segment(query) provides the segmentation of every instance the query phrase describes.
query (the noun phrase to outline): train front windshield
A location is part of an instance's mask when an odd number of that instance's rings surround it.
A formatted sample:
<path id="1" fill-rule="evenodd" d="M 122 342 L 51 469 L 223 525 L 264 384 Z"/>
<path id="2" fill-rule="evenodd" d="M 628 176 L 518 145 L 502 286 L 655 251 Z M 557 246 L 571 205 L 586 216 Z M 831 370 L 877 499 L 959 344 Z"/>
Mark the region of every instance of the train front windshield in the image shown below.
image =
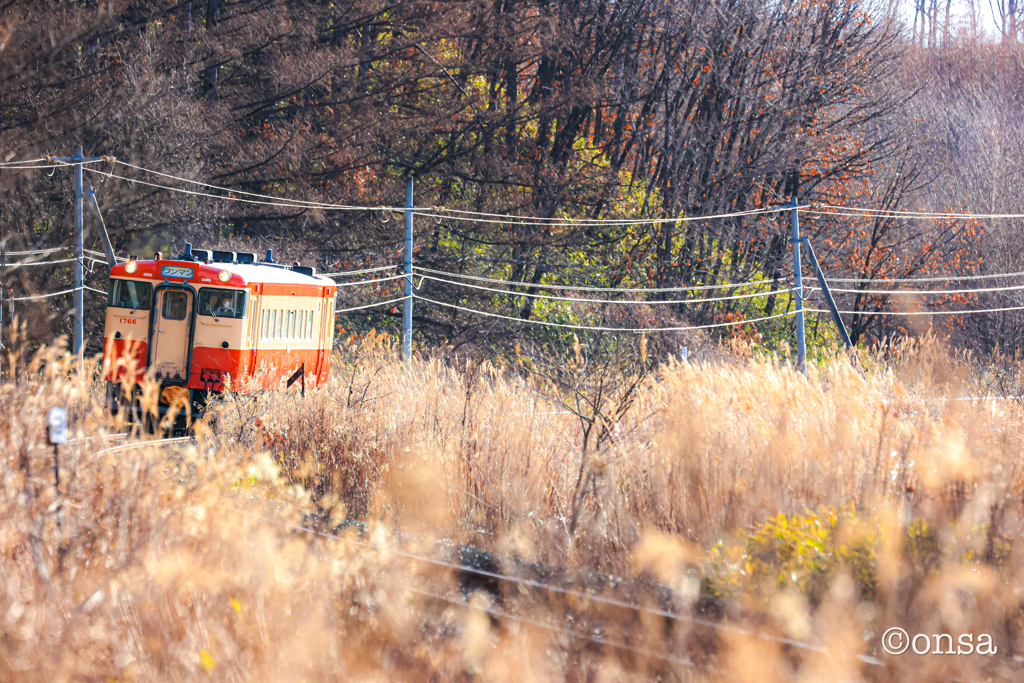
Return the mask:
<path id="1" fill-rule="evenodd" d="M 199 314 L 219 318 L 244 318 L 246 297 L 243 290 L 221 289 L 206 287 L 199 290 Z"/>
<path id="2" fill-rule="evenodd" d="M 116 279 L 111 281 L 111 286 L 109 292 L 108 307 L 135 309 L 141 308 L 146 309 L 150 308 L 153 286 L 150 282 Z"/>

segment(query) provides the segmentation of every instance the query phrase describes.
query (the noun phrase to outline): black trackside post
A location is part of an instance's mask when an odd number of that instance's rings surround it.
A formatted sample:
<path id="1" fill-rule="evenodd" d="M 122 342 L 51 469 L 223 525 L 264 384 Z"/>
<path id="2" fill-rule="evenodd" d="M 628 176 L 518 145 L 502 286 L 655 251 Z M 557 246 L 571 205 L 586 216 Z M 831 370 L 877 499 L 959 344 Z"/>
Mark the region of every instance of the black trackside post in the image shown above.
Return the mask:
<path id="1" fill-rule="evenodd" d="M 54 477 L 56 496 L 58 503 L 56 513 L 56 524 L 58 532 L 61 530 L 62 515 L 62 511 L 60 503 L 60 481 L 59 458 L 59 444 L 54 443 L 53 448 L 54 449 L 53 456 Z"/>

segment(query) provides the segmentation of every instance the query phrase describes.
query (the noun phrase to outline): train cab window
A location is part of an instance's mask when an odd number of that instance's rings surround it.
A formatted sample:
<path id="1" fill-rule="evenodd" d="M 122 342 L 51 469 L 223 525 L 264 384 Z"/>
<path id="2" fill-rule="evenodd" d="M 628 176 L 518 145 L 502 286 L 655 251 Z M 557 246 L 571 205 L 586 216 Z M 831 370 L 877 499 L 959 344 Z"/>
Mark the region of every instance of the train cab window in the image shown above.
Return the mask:
<path id="1" fill-rule="evenodd" d="M 178 321 L 186 319 L 188 309 L 188 293 L 181 291 L 166 291 L 163 296 L 162 310 L 161 314 L 164 320 Z"/>
<path id="2" fill-rule="evenodd" d="M 240 290 L 221 289 L 206 287 L 199 291 L 199 314 L 219 318 L 228 318 L 239 319 L 244 318 L 245 313 L 246 293 Z"/>
<path id="3" fill-rule="evenodd" d="M 153 285 L 148 282 L 142 282 L 130 280 L 114 279 L 109 291 L 108 306 L 112 307 L 134 309 L 150 307 Z"/>

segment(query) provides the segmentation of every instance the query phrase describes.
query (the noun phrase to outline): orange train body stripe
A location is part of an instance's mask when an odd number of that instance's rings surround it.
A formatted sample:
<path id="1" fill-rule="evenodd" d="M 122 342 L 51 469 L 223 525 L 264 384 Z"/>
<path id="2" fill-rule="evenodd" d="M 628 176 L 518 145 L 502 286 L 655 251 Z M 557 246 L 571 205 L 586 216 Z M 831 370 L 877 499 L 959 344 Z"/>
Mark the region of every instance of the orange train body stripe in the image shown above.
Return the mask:
<path id="1" fill-rule="evenodd" d="M 204 389 L 208 386 L 202 379 L 202 370 L 213 370 L 231 376 L 236 386 L 252 377 L 255 372 L 265 368 L 259 389 L 277 389 L 280 381 L 289 377 L 305 362 L 308 388 L 312 388 L 320 384 L 329 375 L 330 357 L 325 352 L 323 366 L 319 373 L 314 374 L 320 350 L 316 349 L 282 350 L 256 350 L 255 357 L 250 350 L 225 349 L 205 347 L 196 347 L 193 351 L 189 381 L 183 386 L 196 389 Z M 119 382 L 125 380 L 128 369 L 128 362 L 114 372 L 114 359 L 128 359 L 131 355 L 125 340 L 106 338 L 104 358 L 109 364 L 104 379 Z M 145 377 L 147 346 L 144 342 L 136 342 L 134 383 L 142 382 Z M 254 368 L 247 367 L 254 356 Z M 223 386 L 219 384 L 212 389 L 221 390 Z"/>

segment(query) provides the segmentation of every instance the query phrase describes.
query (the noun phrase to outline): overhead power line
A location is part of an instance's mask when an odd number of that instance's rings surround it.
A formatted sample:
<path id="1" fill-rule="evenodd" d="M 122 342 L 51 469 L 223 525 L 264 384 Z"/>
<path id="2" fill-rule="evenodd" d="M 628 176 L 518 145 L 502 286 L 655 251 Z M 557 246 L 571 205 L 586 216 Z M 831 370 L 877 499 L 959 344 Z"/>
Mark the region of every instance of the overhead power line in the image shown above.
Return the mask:
<path id="1" fill-rule="evenodd" d="M 478 222 L 525 225 L 538 225 L 557 226 L 566 225 L 583 226 L 657 224 L 701 221 L 775 213 L 792 210 L 792 207 L 770 207 L 702 216 L 683 216 L 667 218 L 626 218 L 604 219 L 546 218 L 496 213 L 480 212 L 442 207 L 418 207 L 413 213 L 426 217 L 447 217 Z M 256 204 L 267 203 L 331 210 L 407 212 L 411 207 L 377 206 L 358 206 L 284 198 L 266 194 L 237 190 L 148 168 L 120 160 L 113 160 L 118 164 L 146 173 L 185 183 L 216 190 L 220 192 L 266 201 L 247 201 Z M 185 190 L 116 175 L 103 173 L 109 177 L 119 178 L 172 191 L 180 191 L 201 196 L 239 201 L 246 201 L 237 197 L 229 197 Z"/>
<path id="2" fill-rule="evenodd" d="M 794 311 L 744 320 L 693 326 L 650 327 L 638 328 L 632 328 L 568 324 L 521 318 L 483 311 L 454 304 L 438 301 L 413 293 L 412 298 L 436 305 L 479 315 L 522 323 L 552 327 L 588 331 L 627 332 L 631 333 L 676 332 L 718 328 L 743 325 L 795 315 Z"/>
<path id="3" fill-rule="evenodd" d="M 373 284 L 378 283 L 391 281 L 407 277 L 405 274 L 367 280 L 363 280 L 350 282 L 336 283 L 339 288 L 344 287 Z"/>
<path id="4" fill-rule="evenodd" d="M 0 168 L 13 167 L 17 168 L 22 165 L 29 164 L 37 164 L 46 160 L 41 156 L 40 158 L 31 159 L 27 160 L 11 161 L 0 162 Z"/>
<path id="5" fill-rule="evenodd" d="M 6 251 L 5 253 L 9 256 L 38 255 L 44 255 L 64 251 L 69 251 L 73 248 L 69 246 L 63 246 L 61 247 L 49 248 L 36 250 L 18 251 Z"/>
<path id="6" fill-rule="evenodd" d="M 771 207 L 703 216 L 687 216 L 651 219 L 601 219 L 545 218 L 496 213 L 490 213 L 440 207 L 419 207 L 413 213 L 427 217 L 448 217 L 481 222 L 527 225 L 550 225 L 600 226 L 675 223 L 748 216 L 792 210 L 792 207 Z M 233 189 L 147 168 L 116 159 L 115 163 L 146 173 L 227 193 L 291 205 L 332 210 L 406 212 L 411 207 L 367 206 L 357 206 L 283 198 L 270 195 Z M 219 195 L 189 192 L 196 195 L 223 198 Z M 152 184 L 173 191 L 171 187 Z M 116 175 L 106 174 L 110 177 L 122 177 Z M 143 180 L 133 180 L 147 185 Z M 257 200 L 248 203 L 262 203 Z"/>
<path id="7" fill-rule="evenodd" d="M 0 169 L 15 170 L 50 169 L 62 167 L 72 167 L 80 163 L 84 164 L 110 162 L 114 161 L 113 157 L 105 157 L 94 159 L 87 159 L 80 162 L 68 163 L 60 159 L 49 157 L 45 157 L 36 159 L 10 162 L 0 162 Z"/>
<path id="8" fill-rule="evenodd" d="M 1002 214 L 935 212 L 875 209 L 856 207 L 837 206 L 833 205 L 813 203 L 806 213 L 812 215 L 835 215 L 849 217 L 917 218 L 982 219 L 1017 219 L 1024 218 L 1024 214 Z"/>
<path id="9" fill-rule="evenodd" d="M 670 304 L 691 305 L 704 303 L 748 299 L 783 294 L 795 291 L 791 288 L 780 290 L 751 293 L 731 296 L 690 299 L 650 300 L 592 299 L 563 297 L 512 291 L 503 289 L 449 280 L 421 273 L 417 275 L 423 279 L 451 285 L 498 293 L 511 296 L 572 303 L 590 303 L 620 305 L 661 305 Z M 613 294 L 616 290 L 605 290 Z"/>
<path id="10" fill-rule="evenodd" d="M 266 197 L 268 201 L 221 195 L 175 187 L 97 170 L 86 168 L 84 170 L 110 178 L 114 178 L 158 189 L 202 197 L 248 204 L 275 206 L 286 208 L 362 211 L 396 211 L 402 209 L 393 209 L 386 207 L 359 207 L 309 202 L 276 198 L 269 195 L 255 195 L 262 197 Z M 244 193 L 228 189 L 222 191 L 232 194 L 244 194 L 251 195 L 254 193 Z"/>
<path id="11" fill-rule="evenodd" d="M 939 315 L 966 315 L 1024 310 L 1024 306 L 1012 306 L 1012 307 L 960 310 L 941 310 L 919 311 L 861 311 L 839 310 L 838 313 L 846 315 L 865 315 L 872 316 L 876 315 L 887 316 L 916 316 Z M 804 311 L 830 314 L 830 311 L 823 309 L 809 309 Z"/>
<path id="12" fill-rule="evenodd" d="M 927 277 L 897 278 L 849 278 L 827 277 L 827 282 L 875 284 L 882 284 L 891 283 L 895 284 L 906 283 L 939 282 L 949 282 L 1024 277 L 1024 272 L 1013 272 L 1009 273 L 1002 273 L 970 275 L 954 275 Z"/>
<path id="13" fill-rule="evenodd" d="M 616 288 L 584 286 L 535 284 L 527 282 L 504 280 L 443 271 L 414 265 L 413 272 L 427 273 L 475 281 L 557 291 L 582 291 L 612 293 L 645 293 L 701 291 L 719 289 L 726 289 L 750 286 L 771 286 L 776 283 L 772 281 L 761 280 L 733 283 L 725 283 L 713 285 L 703 285 L 672 287 Z"/>
<path id="14" fill-rule="evenodd" d="M 394 299 L 358 306 L 335 310 L 335 315 L 360 310 L 393 304 L 405 301 L 408 297 L 403 296 Z"/>
<path id="15" fill-rule="evenodd" d="M 12 270 L 23 267 L 56 265 L 58 264 L 78 261 L 76 258 L 68 258 L 66 259 L 62 259 L 50 261 L 22 261 L 13 263 L 6 266 L 9 270 Z"/>
<path id="16" fill-rule="evenodd" d="M 455 220 L 471 222 L 508 225 L 563 227 L 567 226 L 588 227 L 611 226 L 671 224 L 750 216 L 791 211 L 794 207 L 770 207 L 709 215 L 687 216 L 656 218 L 584 219 L 565 217 L 547 218 L 495 213 L 487 213 L 437 207 L 431 211 L 415 210 L 414 215 L 433 218 L 449 218 Z"/>
<path id="17" fill-rule="evenodd" d="M 911 289 L 858 289 L 829 287 L 832 292 L 877 295 L 893 295 L 897 294 L 916 295 L 941 295 L 987 293 L 1024 290 L 1024 285 L 1009 285 L 1001 287 L 970 288 L 964 289 L 945 289 L 933 290 Z M 820 290 L 820 287 L 811 286 L 806 289 Z"/>
<path id="18" fill-rule="evenodd" d="M 351 276 L 391 270 L 402 266 L 396 264 L 396 265 L 385 266 L 358 270 L 334 272 L 328 273 L 321 273 L 320 275 L 324 277 L 330 277 Z"/>
<path id="19" fill-rule="evenodd" d="M 332 210 L 405 212 L 408 207 L 364 206 L 345 205 L 326 202 L 316 202 L 283 198 L 265 194 L 238 190 L 162 172 L 119 160 L 115 163 L 143 172 L 207 188 L 215 189 L 221 192 L 264 200 L 269 200 L 274 203 L 282 202 L 289 205 Z M 173 191 L 180 191 L 202 196 L 239 201 L 247 201 L 240 199 L 190 191 L 179 188 L 153 184 L 136 179 L 122 178 L 123 179 L 164 188 Z M 249 201 L 248 203 L 262 204 L 268 202 L 256 201 Z M 115 175 L 111 177 L 122 177 Z"/>
<path id="20" fill-rule="evenodd" d="M 78 287 L 65 290 L 45 294 L 17 297 L 12 297 L 8 300 L 18 301 L 37 300 L 46 299 L 78 291 Z"/>

